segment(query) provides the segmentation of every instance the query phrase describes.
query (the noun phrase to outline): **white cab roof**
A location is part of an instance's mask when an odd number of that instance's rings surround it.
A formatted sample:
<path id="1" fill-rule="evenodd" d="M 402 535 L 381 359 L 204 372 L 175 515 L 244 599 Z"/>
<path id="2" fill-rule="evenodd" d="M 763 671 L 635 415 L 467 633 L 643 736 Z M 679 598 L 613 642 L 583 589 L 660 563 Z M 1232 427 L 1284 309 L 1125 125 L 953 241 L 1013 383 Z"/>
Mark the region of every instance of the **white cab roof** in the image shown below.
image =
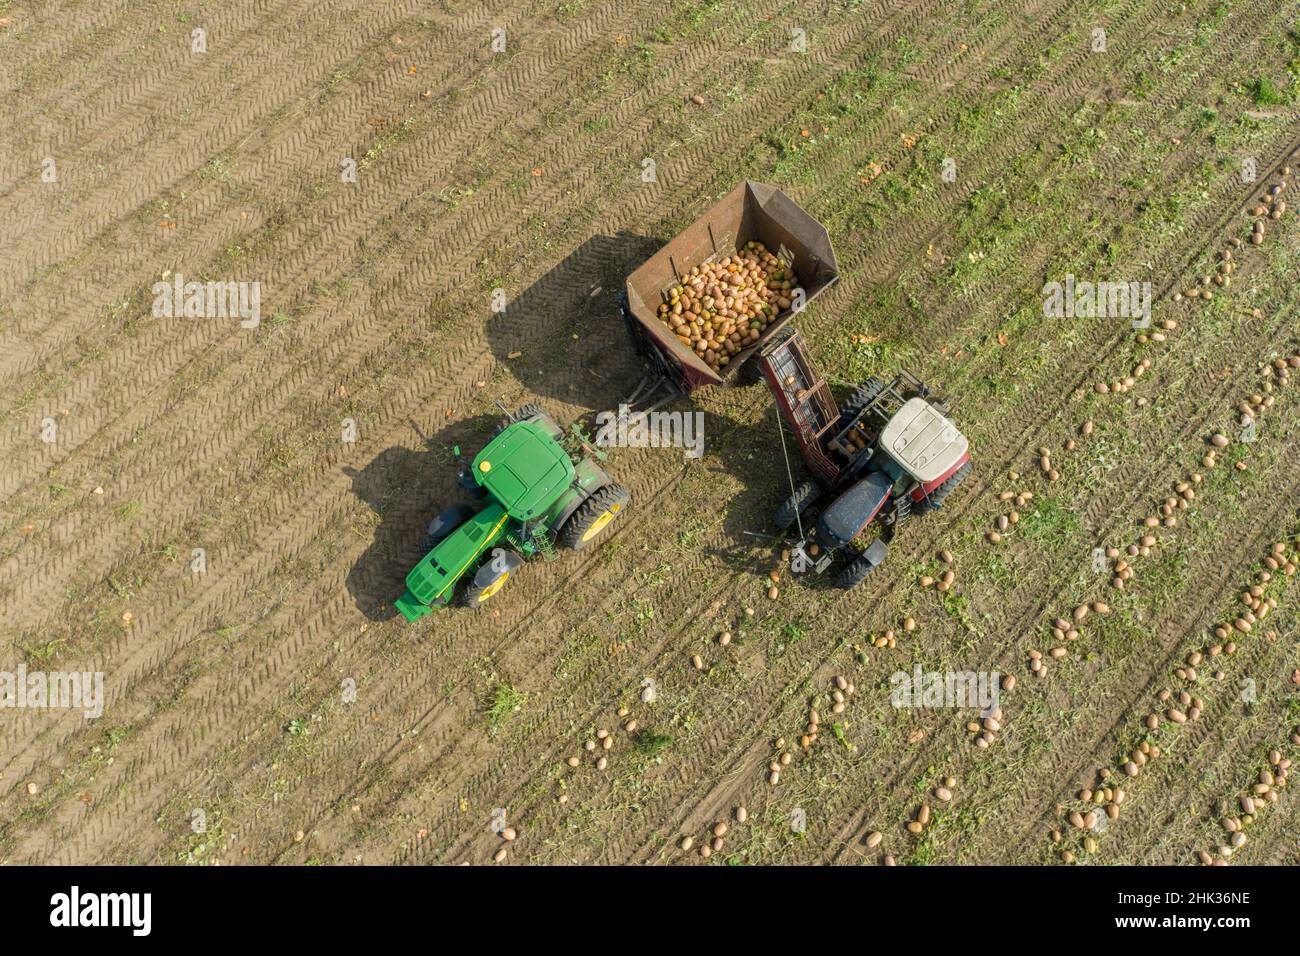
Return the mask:
<path id="1" fill-rule="evenodd" d="M 924 484 L 935 480 L 952 468 L 968 449 L 968 441 L 947 418 L 924 399 L 918 397 L 908 400 L 881 432 L 880 446 L 918 481 Z"/>

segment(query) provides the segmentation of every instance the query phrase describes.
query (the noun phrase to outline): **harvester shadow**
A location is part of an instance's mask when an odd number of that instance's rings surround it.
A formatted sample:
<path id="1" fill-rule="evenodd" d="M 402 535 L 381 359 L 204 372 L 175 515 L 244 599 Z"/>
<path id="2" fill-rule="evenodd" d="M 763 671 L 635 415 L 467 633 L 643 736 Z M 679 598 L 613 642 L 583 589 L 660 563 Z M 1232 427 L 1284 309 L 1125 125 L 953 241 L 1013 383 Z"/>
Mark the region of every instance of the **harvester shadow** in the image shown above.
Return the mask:
<path id="1" fill-rule="evenodd" d="M 372 541 L 348 573 L 346 585 L 358 608 L 372 621 L 387 620 L 397 615 L 393 601 L 403 593 L 406 574 L 424 556 L 423 537 L 430 521 L 447 507 L 460 502 L 473 503 L 457 480 L 458 466 L 454 460 L 453 449 L 458 444 L 467 458 L 471 458 L 489 441 L 492 429 L 500 422 L 499 416 L 482 415 L 456 421 L 429 437 L 422 436 L 422 448 L 392 447 L 384 450 L 361 469 L 346 467 L 342 470 L 352 479 L 352 491 L 370 507 L 377 519 Z"/>
<path id="2" fill-rule="evenodd" d="M 761 579 L 764 590 L 770 585 L 769 572 L 779 570 L 781 589 L 793 586 L 819 591 L 833 589 L 843 562 L 836 562 L 820 574 L 811 571 L 795 575 L 782 553 L 794 544 L 798 534 L 794 527 L 783 533 L 775 525 L 774 514 L 791 492 L 791 481 L 796 485 L 813 478 L 805 466 L 794 438 L 785 431 L 783 455 L 779 414 L 770 401 L 764 414 L 753 426 L 731 430 L 726 441 L 707 444 L 708 453 L 720 463 L 718 470 L 742 481 L 742 489 L 729 497 L 724 508 L 722 530 L 729 545 L 706 548 L 705 552 L 736 571 L 750 573 Z M 713 418 L 719 435 L 732 424 L 706 412 L 705 424 L 708 429 Z M 747 386 L 756 394 L 767 398 L 766 384 Z"/>
<path id="3" fill-rule="evenodd" d="M 663 241 L 627 232 L 592 236 L 519 296 L 507 296 L 505 312 L 491 314 L 486 325 L 487 337 L 496 359 L 528 390 L 539 396 L 592 408 L 613 408 L 633 390 L 642 373 L 642 365 L 619 315 L 618 302 L 627 276 L 662 246 Z M 543 345 L 535 345 L 540 333 L 546 335 Z"/>

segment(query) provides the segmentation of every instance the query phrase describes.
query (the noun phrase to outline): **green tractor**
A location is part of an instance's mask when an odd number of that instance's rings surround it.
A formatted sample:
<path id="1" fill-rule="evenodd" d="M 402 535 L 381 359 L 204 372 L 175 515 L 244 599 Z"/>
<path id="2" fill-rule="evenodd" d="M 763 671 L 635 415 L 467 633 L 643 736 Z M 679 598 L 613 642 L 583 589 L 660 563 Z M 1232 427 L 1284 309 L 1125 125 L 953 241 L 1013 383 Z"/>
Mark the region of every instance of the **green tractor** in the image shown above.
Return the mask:
<path id="1" fill-rule="evenodd" d="M 524 560 L 535 555 L 553 556 L 556 545 L 580 551 L 594 544 L 627 506 L 631 497 L 625 489 L 614 483 L 596 460 L 600 456 L 575 429 L 569 434 L 536 405 L 526 405 L 502 422 L 491 441 L 460 473 L 461 485 L 483 504 L 452 506 L 433 520 L 426 535 L 429 552 L 407 575 L 405 591 L 394 604 L 409 622 L 451 603 L 458 581 L 471 577 L 462 595 L 465 604 L 475 609 L 495 595 Z"/>

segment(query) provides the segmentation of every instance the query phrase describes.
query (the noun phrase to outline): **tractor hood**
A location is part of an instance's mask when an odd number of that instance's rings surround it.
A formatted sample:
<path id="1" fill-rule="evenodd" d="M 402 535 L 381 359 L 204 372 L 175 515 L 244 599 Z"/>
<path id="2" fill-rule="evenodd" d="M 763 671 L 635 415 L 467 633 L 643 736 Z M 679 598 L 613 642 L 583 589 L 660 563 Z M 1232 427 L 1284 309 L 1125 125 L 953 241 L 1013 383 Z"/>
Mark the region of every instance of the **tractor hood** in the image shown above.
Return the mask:
<path id="1" fill-rule="evenodd" d="M 919 482 L 925 484 L 933 481 L 952 469 L 968 451 L 968 441 L 955 426 L 926 400 L 918 397 L 907 400 L 882 431 L 879 444 L 882 449 Z"/>
<path id="2" fill-rule="evenodd" d="M 574 480 L 575 470 L 567 452 L 540 426 L 531 422 L 518 422 L 508 426 L 474 459 L 472 470 L 475 480 L 517 521 L 527 521 L 535 519 L 546 513 Z"/>
<path id="3" fill-rule="evenodd" d="M 493 503 L 471 517 L 440 542 L 411 570 L 406 579 L 406 593 L 397 601 L 397 607 L 409 621 L 428 612 L 428 606 L 448 603 L 456 583 L 486 549 L 492 546 L 503 536 L 509 517 L 500 505 Z"/>

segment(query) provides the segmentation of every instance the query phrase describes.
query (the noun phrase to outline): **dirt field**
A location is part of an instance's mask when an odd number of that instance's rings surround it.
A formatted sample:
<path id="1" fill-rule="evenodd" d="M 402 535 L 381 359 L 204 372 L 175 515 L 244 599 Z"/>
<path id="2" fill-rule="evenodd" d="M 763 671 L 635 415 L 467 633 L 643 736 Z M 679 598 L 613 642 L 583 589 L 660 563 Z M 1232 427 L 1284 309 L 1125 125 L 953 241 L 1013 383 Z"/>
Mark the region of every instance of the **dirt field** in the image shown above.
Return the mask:
<path id="1" fill-rule="evenodd" d="M 681 2 L 8 2 L 0 0 L 0 73 L 7 105 L 0 154 L 0 670 L 103 672 L 104 713 L 0 708 L 0 861 L 76 863 L 491 863 L 505 845 L 492 824 L 499 807 L 519 833 L 499 863 L 1176 863 L 1300 863 L 1300 806 L 1280 769 L 1300 754 L 1299 493 L 1293 450 L 1300 433 L 1300 222 L 1288 203 L 1300 163 L 1300 8 L 1273 0 Z M 706 456 L 688 461 L 679 449 L 615 449 L 606 466 L 632 493 L 632 509 L 601 549 L 530 564 L 482 611 L 457 607 L 406 625 L 391 610 L 430 518 L 456 497 L 453 444 L 476 452 L 507 408 L 537 401 L 562 422 L 616 407 L 642 372 L 616 310 L 624 277 L 743 177 L 781 186 L 830 230 L 843 276 L 797 323 L 838 392 L 904 366 L 952 397 L 976 470 L 940 512 L 905 526 L 882 569 L 847 594 L 787 573 L 768 516 L 788 491 L 771 396 L 763 385 L 707 389 L 670 407 L 705 413 Z M 972 709 L 893 707 L 890 675 L 915 669 L 1015 677 L 986 739 Z M 1066 278 L 1152 283 L 1152 327 L 1113 317 L 1044 318 L 1044 284 Z M 154 283 L 183 277 L 261 282 L 260 321 L 154 316 Z M 924 586 L 947 549 L 956 578 L 948 590 Z M 820 711 L 817 741 L 801 747 L 811 708 Z M 717 852 L 701 855 L 721 820 L 730 826 Z M 855 688 L 834 713 L 837 675 Z"/>

